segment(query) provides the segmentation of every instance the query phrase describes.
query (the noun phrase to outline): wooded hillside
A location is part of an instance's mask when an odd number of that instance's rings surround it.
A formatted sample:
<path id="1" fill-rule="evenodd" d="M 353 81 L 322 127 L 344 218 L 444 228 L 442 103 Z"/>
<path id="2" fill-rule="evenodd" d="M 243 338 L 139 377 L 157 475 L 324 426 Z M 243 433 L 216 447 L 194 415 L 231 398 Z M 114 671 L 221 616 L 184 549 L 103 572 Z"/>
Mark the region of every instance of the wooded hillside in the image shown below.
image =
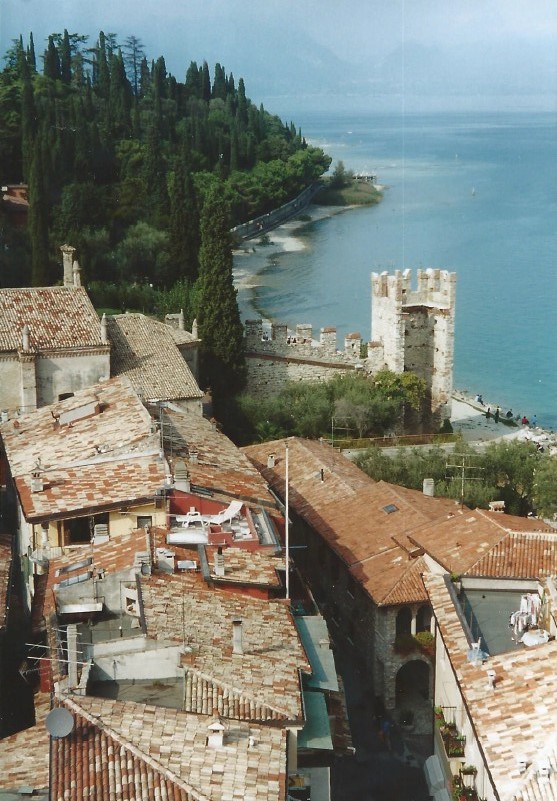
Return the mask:
<path id="1" fill-rule="evenodd" d="M 238 81 L 218 63 L 211 74 L 208 64 L 189 63 L 183 83 L 167 72 L 163 56 L 149 63 L 140 40 L 131 35 L 123 42 L 101 32 L 94 46 L 83 36 L 66 32 L 50 35 L 44 54 L 36 56 L 32 34 L 26 46 L 21 37 L 8 52 L 0 80 L 0 159 L 2 184 L 26 182 L 29 187 L 30 210 L 27 229 L 12 227 L 4 214 L 0 220 L 0 281 L 3 286 L 52 284 L 60 279 L 58 246 L 67 241 L 77 248 L 86 281 L 102 281 L 120 285 L 149 284 L 167 290 L 179 281 L 192 285 L 198 276 L 200 239 L 199 222 L 205 196 L 216 185 L 229 209 L 231 226 L 261 214 L 292 198 L 327 169 L 331 160 L 319 148 L 309 147 L 293 123 L 286 124 L 248 99 L 242 77 Z"/>

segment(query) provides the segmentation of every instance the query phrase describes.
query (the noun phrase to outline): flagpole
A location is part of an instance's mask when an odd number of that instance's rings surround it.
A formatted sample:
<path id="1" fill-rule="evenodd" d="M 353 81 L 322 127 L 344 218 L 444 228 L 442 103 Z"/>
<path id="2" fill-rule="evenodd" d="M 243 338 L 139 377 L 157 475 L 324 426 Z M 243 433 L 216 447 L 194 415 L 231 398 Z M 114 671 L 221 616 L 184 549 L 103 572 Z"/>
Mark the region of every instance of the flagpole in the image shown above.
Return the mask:
<path id="1" fill-rule="evenodd" d="M 285 538 L 286 560 L 286 600 L 290 599 L 290 586 L 289 563 L 289 456 L 288 441 L 285 444 Z"/>

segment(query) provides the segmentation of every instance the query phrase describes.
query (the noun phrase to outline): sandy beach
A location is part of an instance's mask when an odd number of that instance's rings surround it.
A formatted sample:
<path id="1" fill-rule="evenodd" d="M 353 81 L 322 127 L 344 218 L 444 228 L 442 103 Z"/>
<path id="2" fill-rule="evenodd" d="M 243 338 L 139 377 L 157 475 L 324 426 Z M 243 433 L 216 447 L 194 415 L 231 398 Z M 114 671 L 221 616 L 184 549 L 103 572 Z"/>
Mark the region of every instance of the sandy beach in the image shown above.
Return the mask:
<path id="1" fill-rule="evenodd" d="M 454 431 L 462 434 L 464 441 L 471 443 L 483 443 L 514 440 L 522 442 L 530 441 L 538 444 L 550 453 L 557 455 L 557 437 L 554 432 L 547 431 L 537 426 L 523 425 L 509 426 L 502 422 L 496 423 L 493 417 L 486 418 L 486 410 L 489 404 L 483 406 L 459 393 L 453 395 L 451 421 Z M 490 409 L 495 410 L 498 405 L 492 404 Z"/>
<path id="2" fill-rule="evenodd" d="M 344 212 L 355 207 L 349 206 L 323 206 L 311 205 L 304 209 L 299 218 L 291 220 L 275 229 L 268 234 L 268 244 L 260 244 L 259 239 L 248 240 L 233 252 L 234 260 L 234 283 L 237 290 L 237 298 L 242 321 L 262 317 L 256 306 L 255 289 L 261 284 L 260 275 L 266 268 L 273 257 L 281 253 L 302 251 L 305 247 L 304 240 L 295 233 L 310 223 Z"/>

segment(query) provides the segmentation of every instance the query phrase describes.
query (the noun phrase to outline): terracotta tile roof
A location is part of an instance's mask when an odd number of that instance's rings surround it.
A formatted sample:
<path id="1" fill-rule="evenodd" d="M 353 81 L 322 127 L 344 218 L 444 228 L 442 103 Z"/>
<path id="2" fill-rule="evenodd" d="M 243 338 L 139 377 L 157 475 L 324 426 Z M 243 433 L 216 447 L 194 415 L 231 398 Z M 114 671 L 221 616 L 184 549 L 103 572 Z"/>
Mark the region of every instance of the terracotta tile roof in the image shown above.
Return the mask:
<path id="1" fill-rule="evenodd" d="M 9 603 L 11 566 L 12 562 L 12 537 L 5 532 L 0 534 L 0 631 L 7 625 L 7 615 Z"/>
<path id="2" fill-rule="evenodd" d="M 185 801 L 228 801 L 239 798 L 255 801 L 284 801 L 286 778 L 286 734 L 284 730 L 236 721 L 225 721 L 224 747 L 214 748 L 207 746 L 208 726 L 214 718 L 143 704 L 86 697 L 65 699 L 64 704 L 75 717 L 75 728 L 70 736 L 54 742 L 52 800 L 62 801 L 70 796 L 76 801 L 93 797 L 104 800 L 119 798 L 155 798 Z"/>
<path id="3" fill-rule="evenodd" d="M 108 334 L 112 345 L 111 360 L 111 375 L 126 374 L 136 391 L 140 393 L 146 401 L 155 402 L 159 400 L 176 400 L 190 398 L 201 398 L 203 394 L 196 382 L 188 366 L 177 347 L 172 328 L 156 320 L 141 314 L 125 314 L 107 317 Z"/>
<path id="4" fill-rule="evenodd" d="M 467 574 L 505 578 L 533 578 L 538 579 L 557 574 L 557 533 L 523 533 L 511 532 L 506 536 L 486 555 L 468 568 Z"/>
<path id="5" fill-rule="evenodd" d="M 384 604 L 396 588 L 398 603 L 425 599 L 424 591 L 419 591 L 415 572 L 411 572 L 399 589 L 399 585 L 422 551 L 404 538 L 404 534 L 436 519 L 445 517 L 455 509 L 454 502 L 425 496 L 385 482 L 374 482 L 347 459 L 319 442 L 289 438 L 289 501 L 292 508 L 322 535 L 348 566 L 352 574 L 378 604 Z M 247 447 L 243 449 L 277 493 L 284 497 L 284 441 Z M 267 457 L 273 451 L 279 455 L 273 468 L 267 468 Z"/>
<path id="6" fill-rule="evenodd" d="M 468 644 L 443 577 L 425 574 L 424 579 L 443 641 L 446 647 L 467 707 L 472 718 L 479 742 L 501 801 L 531 801 L 539 799 L 550 801 L 557 799 L 557 673 L 554 667 L 557 657 L 557 641 L 543 645 L 492 657 L 480 667 L 473 666 L 467 659 Z M 550 782 L 539 780 L 536 774 L 542 758 L 547 758 L 552 766 Z M 487 669 L 496 671 L 495 690 L 489 687 L 486 673 Z M 524 758 L 529 766 L 525 774 L 519 774 L 518 757 Z"/>
<path id="7" fill-rule="evenodd" d="M 423 583 L 422 574 L 428 569 L 426 561 L 423 557 L 417 557 L 409 566 L 404 574 L 383 601 L 384 605 L 395 605 L 413 602 L 414 603 L 426 602 L 429 599 Z"/>
<path id="8" fill-rule="evenodd" d="M 486 518 L 479 509 L 473 510 L 456 508 L 443 519 L 431 522 L 409 533 L 409 539 L 418 544 L 444 568 L 446 572 L 464 573 L 509 534 Z"/>
<path id="9" fill-rule="evenodd" d="M 184 576 L 157 574 L 141 579 L 141 591 L 148 636 L 157 639 L 184 642 L 189 649 L 183 659 L 187 672 L 186 708 L 198 712 L 210 713 L 216 707 L 224 716 L 258 720 L 272 719 L 301 720 L 302 714 L 299 671 L 312 672 L 288 608 L 282 601 L 267 601 L 200 588 L 195 581 Z M 242 619 L 243 653 L 232 653 L 232 623 L 234 619 Z"/>
<path id="10" fill-rule="evenodd" d="M 179 409 L 171 404 L 163 410 L 162 418 L 165 447 L 172 448 L 174 464 L 178 458 L 186 459 L 192 484 L 209 490 L 226 502 L 232 498 L 242 500 L 249 505 L 262 505 L 267 507 L 276 508 L 276 502 L 269 490 L 266 482 L 244 453 L 223 434 L 215 428 L 211 422 L 190 412 Z M 191 458 L 194 451 L 196 455 L 195 461 Z"/>
<path id="11" fill-rule="evenodd" d="M 48 470 L 43 491 L 33 492 L 31 488 L 31 476 L 18 477 L 15 482 L 26 519 L 30 521 L 52 520 L 91 510 L 99 510 L 121 504 L 143 500 L 152 501 L 165 482 L 166 471 L 164 463 L 159 460 L 158 453 L 147 456 L 139 456 L 124 463 L 86 465 L 66 470 L 53 468 Z"/>
<path id="12" fill-rule="evenodd" d="M 15 480 L 26 517 L 33 520 L 67 515 L 71 512 L 119 504 L 130 500 L 151 497 L 163 486 L 167 472 L 165 461 L 160 458 L 159 433 L 154 433 L 150 416 L 126 378 L 119 377 L 78 392 L 71 398 L 33 412 L 20 419 L 1 424 L 0 429 L 12 475 Z M 39 458 L 44 490 L 31 493 L 31 471 L 36 467 Z M 80 418 L 80 411 L 88 412 L 96 407 L 96 412 Z"/>
<path id="13" fill-rule="evenodd" d="M 528 542 L 523 534 L 520 539 L 511 539 L 511 530 L 547 531 L 547 525 L 540 521 L 477 510 L 460 509 L 451 499 L 425 497 L 422 492 L 372 480 L 348 460 L 320 442 L 290 438 L 289 443 L 289 500 L 291 507 L 319 533 L 345 562 L 354 577 L 379 605 L 419 602 L 427 599 L 419 574 L 424 564 L 419 558 L 425 552 L 448 572 L 477 574 L 485 569 L 488 575 L 497 575 L 497 565 L 510 571 L 515 562 L 518 577 L 533 571 L 535 576 L 545 577 L 555 564 L 552 547 L 537 545 L 537 536 Z M 277 493 L 284 498 L 285 440 L 251 446 L 243 449 Z M 273 468 L 267 468 L 267 457 L 273 452 L 279 455 Z M 546 540 L 556 535 L 546 534 Z"/>
<path id="14" fill-rule="evenodd" d="M 41 703 L 36 708 L 36 721 L 35 725 L 3 739 L 0 742 L 0 790 L 16 790 L 20 787 L 27 786 L 37 789 L 49 788 L 49 736 L 45 726 L 45 718 L 50 708 L 50 704 Z"/>
<path id="15" fill-rule="evenodd" d="M 50 287 L 48 288 L 34 288 L 0 289 L 0 351 L 16 351 L 22 348 L 22 328 L 27 324 L 29 328 L 31 350 L 38 351 L 59 349 L 98 348 L 108 350 L 108 346 L 102 343 L 99 319 L 84 288 L 80 287 Z"/>
<path id="16" fill-rule="evenodd" d="M 225 571 L 224 577 L 215 576 L 214 569 L 215 556 L 217 552 L 217 547 L 210 547 L 205 548 L 211 572 L 211 578 L 217 586 L 220 583 L 229 583 L 243 585 L 257 585 L 277 589 L 282 585 L 277 572 L 278 568 L 284 570 L 285 564 L 285 557 L 275 557 L 264 551 L 250 551 L 237 547 L 223 548 Z"/>

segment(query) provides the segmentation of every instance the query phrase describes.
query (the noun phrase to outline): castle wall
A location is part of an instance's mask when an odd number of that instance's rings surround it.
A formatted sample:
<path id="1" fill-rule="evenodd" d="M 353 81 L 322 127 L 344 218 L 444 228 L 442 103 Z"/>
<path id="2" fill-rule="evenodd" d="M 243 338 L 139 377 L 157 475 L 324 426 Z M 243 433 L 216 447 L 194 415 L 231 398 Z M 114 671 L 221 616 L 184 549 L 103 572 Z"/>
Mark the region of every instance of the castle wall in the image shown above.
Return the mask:
<path id="1" fill-rule="evenodd" d="M 290 381 L 329 381 L 338 373 L 364 367 L 364 360 L 360 358 L 361 336 L 357 333 L 350 334 L 346 337 L 344 351 L 336 351 L 336 328 L 321 328 L 319 342 L 312 339 L 312 325 L 300 323 L 290 335 L 285 324 L 276 324 L 272 326 L 270 335 L 265 331 L 261 320 L 245 322 L 248 379 L 247 384 L 250 393 L 255 395 L 276 394 Z"/>
<path id="2" fill-rule="evenodd" d="M 411 370 L 426 381 L 431 421 L 426 421 L 426 427 L 434 426 L 450 415 L 454 353 L 454 333 L 456 274 L 437 269 L 417 270 L 416 287 L 412 287 L 411 270 L 397 271 L 393 275 L 371 273 L 371 299 L 372 315 L 371 342 L 367 343 L 367 356 L 361 356 L 362 339 L 359 333 L 348 334 L 344 342 L 344 348 L 337 350 L 336 328 L 321 328 L 318 342 L 314 340 L 311 324 L 298 324 L 294 332 L 288 332 L 286 324 L 274 324 L 269 331 L 260 320 L 246 321 L 245 328 L 249 392 L 259 396 L 280 391 L 288 381 L 328 381 L 340 371 L 359 369 L 373 375 L 384 368 L 399 373 Z"/>

